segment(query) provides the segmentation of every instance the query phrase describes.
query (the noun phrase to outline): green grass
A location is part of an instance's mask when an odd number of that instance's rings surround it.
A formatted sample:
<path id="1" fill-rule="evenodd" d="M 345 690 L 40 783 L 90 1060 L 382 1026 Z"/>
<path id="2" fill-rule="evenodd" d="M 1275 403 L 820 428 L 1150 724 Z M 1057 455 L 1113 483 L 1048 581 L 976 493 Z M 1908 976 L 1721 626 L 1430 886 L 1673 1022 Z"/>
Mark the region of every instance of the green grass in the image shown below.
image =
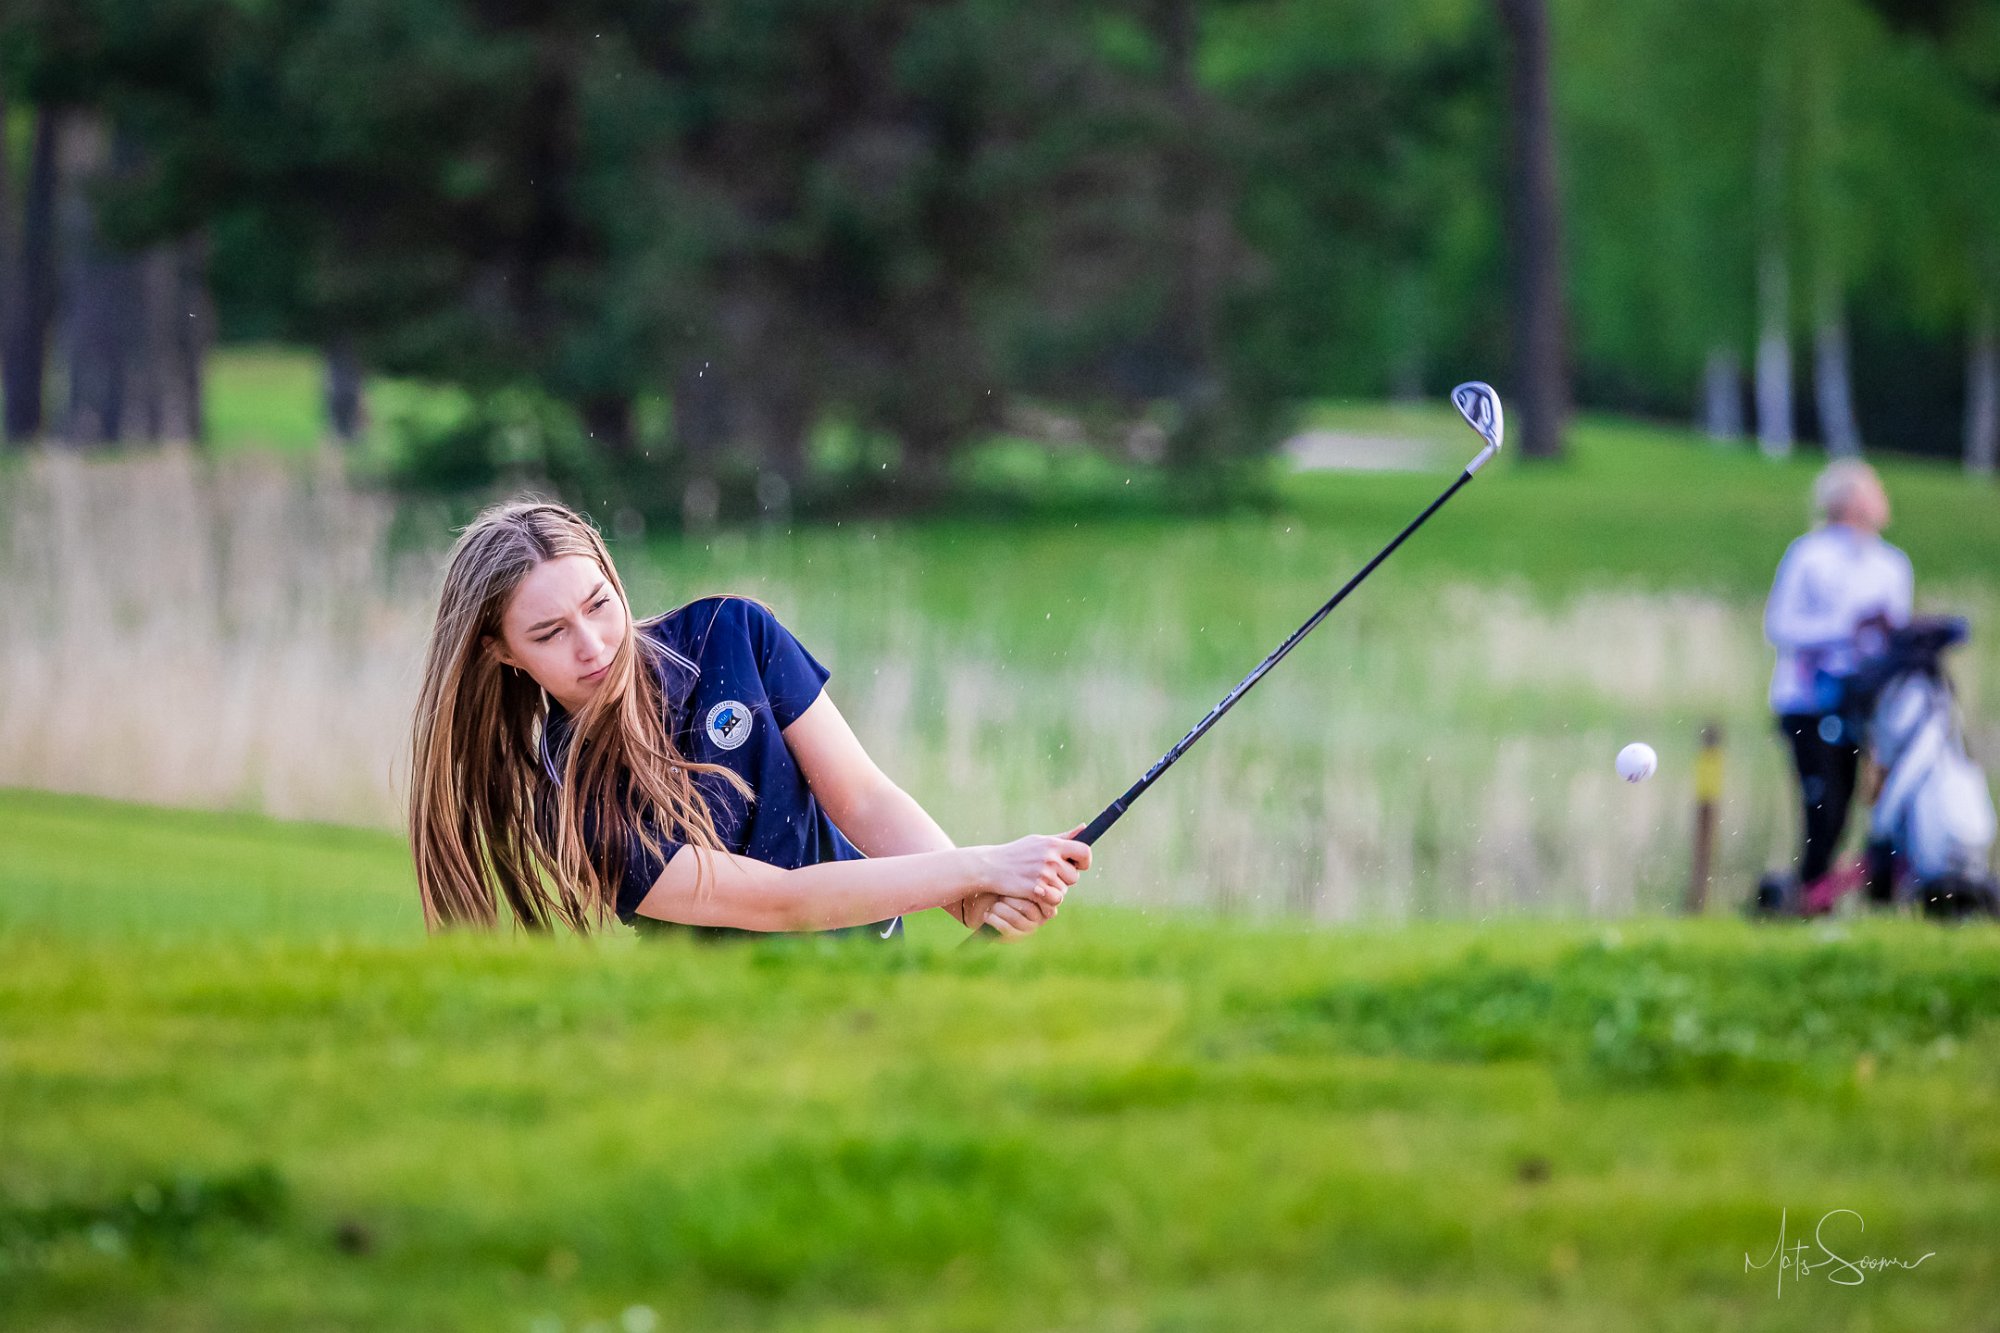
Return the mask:
<path id="1" fill-rule="evenodd" d="M 395 838 L 0 791 L 0 1325 L 37 1329 L 1036 1328 L 1920 1329 L 1980 1327 L 2000 1297 L 1990 1238 L 1999 1222 L 2000 934 L 1893 921 L 1768 931 L 1723 921 L 1307 932 L 1076 905 L 1029 943 L 962 951 L 939 913 L 896 950 L 804 939 L 708 948 L 683 940 L 423 939 Z M 1839 1207 L 1862 1213 L 1866 1233 L 1827 1232 L 1848 1255 L 1935 1256 L 1852 1289 L 1743 1271 L 1775 1245 L 1781 1208 L 1794 1238 Z"/>
<path id="2" fill-rule="evenodd" d="M 1524 463 L 1518 458 L 1488 470 L 1396 559 L 1413 571 L 1522 583 L 1555 593 L 1614 581 L 1654 589 L 1692 589 L 1749 595 L 1765 592 L 1785 544 L 1808 526 L 1810 481 L 1825 461 L 1815 450 L 1775 463 L 1748 446 L 1719 447 L 1691 431 L 1586 415 L 1571 429 L 1569 458 L 1558 463 Z M 1888 536 L 1910 553 L 1922 585 L 1975 581 L 1990 587 L 2000 564 L 2000 486 L 1970 479 L 1952 464 L 1883 454 L 1872 459 L 1883 473 L 1896 512 Z M 1440 489 L 1440 475 L 1321 473 L 1293 476 L 1284 491 L 1296 510 L 1327 530 L 1393 531 Z M 1445 406 L 1432 409 L 1373 410 L 1399 432 L 1441 440 L 1435 454 L 1454 469 L 1474 454 L 1476 442 Z"/>
<path id="3" fill-rule="evenodd" d="M 219 350 L 210 358 L 206 400 L 210 448 L 222 455 L 258 450 L 272 450 L 288 454 L 309 451 L 324 438 L 322 359 L 308 351 L 282 346 L 235 346 Z"/>
<path id="4" fill-rule="evenodd" d="M 202 814 L 13 789 L 0 789 L 0 843 L 8 863 L 0 872 L 0 929 L 18 935 L 44 933 L 154 943 L 169 939 L 248 938 L 406 940 L 423 932 L 403 840 L 377 831 L 275 821 L 252 815 Z"/>
<path id="5" fill-rule="evenodd" d="M 324 403 L 324 359 L 310 350 L 288 346 L 250 344 L 219 348 L 209 359 L 206 401 L 209 451 L 222 458 L 255 451 L 294 455 L 312 452 L 328 440 Z M 463 410 L 463 396 L 451 390 L 404 380 L 370 376 L 366 387 L 368 409 L 377 424 L 410 416 L 424 418 Z"/>

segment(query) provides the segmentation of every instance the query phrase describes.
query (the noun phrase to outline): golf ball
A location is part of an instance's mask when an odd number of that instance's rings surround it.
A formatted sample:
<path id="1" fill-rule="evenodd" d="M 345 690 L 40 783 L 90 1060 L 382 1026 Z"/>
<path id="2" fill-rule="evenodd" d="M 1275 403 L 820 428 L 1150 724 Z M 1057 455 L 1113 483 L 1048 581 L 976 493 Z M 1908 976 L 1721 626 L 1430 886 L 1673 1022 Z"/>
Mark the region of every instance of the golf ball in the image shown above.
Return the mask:
<path id="1" fill-rule="evenodd" d="M 1652 776 L 1657 768 L 1657 755 L 1649 745 L 1635 742 L 1620 750 L 1615 761 L 1617 774 L 1629 783 L 1641 782 Z"/>

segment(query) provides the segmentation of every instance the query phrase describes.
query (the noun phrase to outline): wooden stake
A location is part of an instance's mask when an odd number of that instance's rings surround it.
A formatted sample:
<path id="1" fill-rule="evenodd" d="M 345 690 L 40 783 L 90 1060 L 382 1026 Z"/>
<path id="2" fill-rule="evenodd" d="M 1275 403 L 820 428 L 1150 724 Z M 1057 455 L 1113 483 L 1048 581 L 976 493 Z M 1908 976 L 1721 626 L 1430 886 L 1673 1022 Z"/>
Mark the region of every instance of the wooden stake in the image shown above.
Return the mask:
<path id="1" fill-rule="evenodd" d="M 1694 767 L 1695 804 L 1694 839 L 1691 872 L 1684 907 L 1685 914 L 1698 915 L 1705 911 L 1711 875 L 1718 806 L 1721 794 L 1723 774 L 1723 760 L 1720 726 L 1711 722 L 1702 729 L 1700 747 Z"/>

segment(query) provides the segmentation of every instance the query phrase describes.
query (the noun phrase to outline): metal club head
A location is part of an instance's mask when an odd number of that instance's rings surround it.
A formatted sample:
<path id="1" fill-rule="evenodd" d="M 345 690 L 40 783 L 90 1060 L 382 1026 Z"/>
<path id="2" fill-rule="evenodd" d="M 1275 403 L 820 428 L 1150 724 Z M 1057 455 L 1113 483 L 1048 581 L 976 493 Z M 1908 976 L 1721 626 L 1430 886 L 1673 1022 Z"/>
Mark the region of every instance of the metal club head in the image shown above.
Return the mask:
<path id="1" fill-rule="evenodd" d="M 1504 420 L 1501 402 L 1497 393 L 1485 382 L 1473 381 L 1458 385 L 1451 393 L 1452 402 L 1466 421 L 1486 441 L 1486 447 L 1464 470 L 1469 474 L 1473 473 L 1501 449 L 1504 433 Z"/>

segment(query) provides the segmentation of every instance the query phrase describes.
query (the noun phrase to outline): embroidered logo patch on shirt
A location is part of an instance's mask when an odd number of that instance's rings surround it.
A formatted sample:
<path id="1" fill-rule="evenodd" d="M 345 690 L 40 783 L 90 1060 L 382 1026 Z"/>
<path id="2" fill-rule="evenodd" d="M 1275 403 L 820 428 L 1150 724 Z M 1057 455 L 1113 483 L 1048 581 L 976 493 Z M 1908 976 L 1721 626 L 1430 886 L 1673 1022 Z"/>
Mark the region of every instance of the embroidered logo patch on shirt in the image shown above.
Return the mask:
<path id="1" fill-rule="evenodd" d="M 727 700 L 715 705 L 707 714 L 706 729 L 709 740 L 719 749 L 727 751 L 736 749 L 748 740 L 753 722 L 753 714 L 744 703 L 734 700 Z"/>

